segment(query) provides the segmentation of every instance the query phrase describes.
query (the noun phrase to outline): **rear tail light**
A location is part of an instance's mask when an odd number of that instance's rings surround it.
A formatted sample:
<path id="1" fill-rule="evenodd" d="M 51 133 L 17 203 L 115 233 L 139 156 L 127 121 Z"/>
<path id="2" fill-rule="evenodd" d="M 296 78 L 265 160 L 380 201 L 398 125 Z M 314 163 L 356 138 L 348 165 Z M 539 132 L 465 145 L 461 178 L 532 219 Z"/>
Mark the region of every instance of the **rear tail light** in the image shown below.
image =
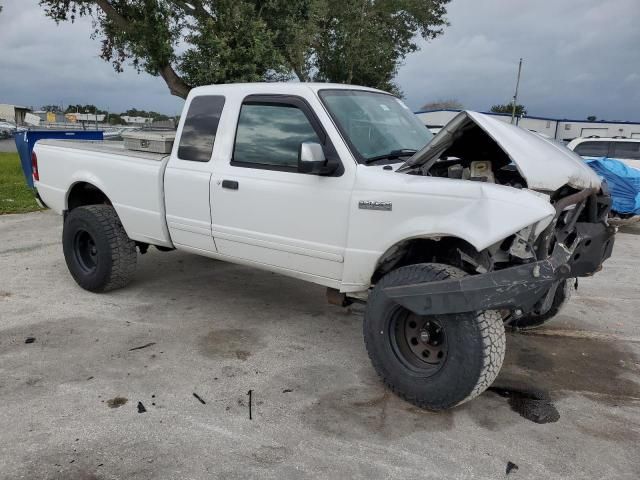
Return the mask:
<path id="1" fill-rule="evenodd" d="M 39 181 L 38 164 L 37 156 L 35 152 L 32 152 L 31 158 L 32 170 L 33 179 L 36 181 Z"/>

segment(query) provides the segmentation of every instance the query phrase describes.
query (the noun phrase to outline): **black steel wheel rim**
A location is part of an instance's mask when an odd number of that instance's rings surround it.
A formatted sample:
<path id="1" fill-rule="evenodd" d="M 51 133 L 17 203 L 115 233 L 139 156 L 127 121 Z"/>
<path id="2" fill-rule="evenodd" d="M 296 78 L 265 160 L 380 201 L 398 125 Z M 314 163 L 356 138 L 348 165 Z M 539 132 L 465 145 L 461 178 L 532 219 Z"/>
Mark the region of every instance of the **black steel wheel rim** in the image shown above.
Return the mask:
<path id="1" fill-rule="evenodd" d="M 390 323 L 390 339 L 392 348 L 397 358 L 409 369 L 422 376 L 431 376 L 438 372 L 446 361 L 448 351 L 446 333 L 441 321 L 431 316 L 420 316 L 400 307 L 394 314 Z"/>
<path id="2" fill-rule="evenodd" d="M 96 244 L 94 239 L 90 233 L 84 230 L 78 230 L 74 236 L 73 245 L 73 251 L 77 263 L 85 273 L 92 273 L 96 270 L 98 263 L 98 253 Z"/>

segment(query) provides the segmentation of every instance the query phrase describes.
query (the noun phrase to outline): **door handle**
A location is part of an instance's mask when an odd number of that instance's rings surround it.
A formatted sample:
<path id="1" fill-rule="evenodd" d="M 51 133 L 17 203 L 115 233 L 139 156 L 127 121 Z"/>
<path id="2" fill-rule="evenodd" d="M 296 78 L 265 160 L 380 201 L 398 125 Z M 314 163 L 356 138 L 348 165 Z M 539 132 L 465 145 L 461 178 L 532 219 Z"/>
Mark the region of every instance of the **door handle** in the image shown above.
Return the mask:
<path id="1" fill-rule="evenodd" d="M 237 181 L 227 180 L 223 180 L 222 183 L 222 188 L 225 188 L 234 190 L 238 190 L 239 186 L 239 184 Z"/>

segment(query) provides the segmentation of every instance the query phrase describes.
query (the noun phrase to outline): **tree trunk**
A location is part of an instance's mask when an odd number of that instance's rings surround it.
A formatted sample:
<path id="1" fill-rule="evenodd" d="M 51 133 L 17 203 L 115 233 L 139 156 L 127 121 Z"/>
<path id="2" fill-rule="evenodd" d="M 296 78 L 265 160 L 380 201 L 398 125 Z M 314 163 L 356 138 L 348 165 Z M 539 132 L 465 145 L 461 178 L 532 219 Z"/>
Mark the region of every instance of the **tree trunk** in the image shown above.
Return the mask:
<path id="1" fill-rule="evenodd" d="M 171 94 L 185 99 L 191 89 L 174 70 L 171 65 L 165 65 L 160 67 L 158 71 L 159 75 L 163 78 L 168 87 Z"/>

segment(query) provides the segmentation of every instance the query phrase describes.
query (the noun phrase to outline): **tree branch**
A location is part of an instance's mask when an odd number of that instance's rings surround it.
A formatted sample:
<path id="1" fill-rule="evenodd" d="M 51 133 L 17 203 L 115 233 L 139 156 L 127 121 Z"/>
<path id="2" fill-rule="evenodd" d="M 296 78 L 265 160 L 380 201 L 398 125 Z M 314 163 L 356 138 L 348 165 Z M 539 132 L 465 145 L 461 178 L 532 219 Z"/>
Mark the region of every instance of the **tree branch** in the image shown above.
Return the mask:
<path id="1" fill-rule="evenodd" d="M 163 79 L 167 85 L 171 94 L 182 98 L 186 98 L 191 88 L 175 71 L 169 62 L 158 66 L 157 72 Z M 97 4 L 107 17 L 111 21 L 124 32 L 131 32 L 131 27 L 129 21 L 114 8 L 108 0 L 95 0 Z"/>
<path id="2" fill-rule="evenodd" d="M 115 23 L 121 30 L 126 31 L 130 31 L 130 26 L 128 20 L 124 17 L 110 4 L 108 0 L 95 0 L 96 3 L 109 19 Z"/>
<path id="3" fill-rule="evenodd" d="M 185 83 L 183 79 L 178 75 L 170 64 L 165 64 L 167 65 L 160 66 L 158 70 L 159 75 L 162 77 L 169 88 L 171 94 L 185 99 L 190 91 L 191 87 Z"/>

